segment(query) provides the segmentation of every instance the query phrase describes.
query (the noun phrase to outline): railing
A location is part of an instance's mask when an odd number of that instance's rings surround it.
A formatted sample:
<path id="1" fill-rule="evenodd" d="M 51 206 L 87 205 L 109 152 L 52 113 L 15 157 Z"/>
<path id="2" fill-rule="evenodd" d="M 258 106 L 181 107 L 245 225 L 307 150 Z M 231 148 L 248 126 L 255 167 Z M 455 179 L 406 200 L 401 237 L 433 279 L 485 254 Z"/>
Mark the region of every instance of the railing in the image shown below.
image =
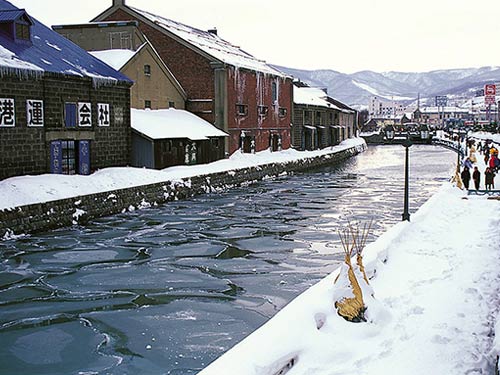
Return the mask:
<path id="1" fill-rule="evenodd" d="M 500 196 L 500 190 L 475 190 L 471 189 L 469 190 L 468 191 L 468 195 L 479 195 L 483 196 L 487 195 L 491 197 L 493 197 Z"/>
<path id="2" fill-rule="evenodd" d="M 444 147 L 453 151 L 458 152 L 459 152 L 461 158 L 463 158 L 465 154 L 465 150 L 462 144 L 456 141 L 453 141 L 440 138 L 433 138 L 432 140 L 432 144 Z"/>

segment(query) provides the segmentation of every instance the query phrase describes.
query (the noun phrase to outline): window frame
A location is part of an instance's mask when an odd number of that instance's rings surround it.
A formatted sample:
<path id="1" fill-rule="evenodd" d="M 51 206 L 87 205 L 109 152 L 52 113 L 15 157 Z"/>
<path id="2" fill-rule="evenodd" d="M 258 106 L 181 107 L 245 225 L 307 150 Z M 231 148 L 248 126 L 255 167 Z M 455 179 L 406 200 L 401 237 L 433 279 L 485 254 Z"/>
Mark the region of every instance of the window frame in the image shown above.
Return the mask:
<path id="1" fill-rule="evenodd" d="M 265 105 L 259 105 L 257 109 L 257 110 L 259 117 L 266 117 L 268 115 L 269 107 Z"/>
<path id="2" fill-rule="evenodd" d="M 239 116 L 243 117 L 248 115 L 248 105 L 244 104 L 237 103 L 235 109 L 236 107 L 236 115 Z"/>

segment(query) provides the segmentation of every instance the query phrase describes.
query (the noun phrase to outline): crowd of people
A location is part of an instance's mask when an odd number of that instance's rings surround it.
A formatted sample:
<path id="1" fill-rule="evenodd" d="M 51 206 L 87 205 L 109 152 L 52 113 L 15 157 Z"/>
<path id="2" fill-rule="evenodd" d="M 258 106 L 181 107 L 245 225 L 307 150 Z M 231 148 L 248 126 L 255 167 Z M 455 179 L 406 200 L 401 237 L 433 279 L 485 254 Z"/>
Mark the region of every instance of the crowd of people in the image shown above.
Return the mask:
<path id="1" fill-rule="evenodd" d="M 468 154 L 463 163 L 463 169 L 461 173 L 461 178 L 465 188 L 469 189 L 471 180 L 473 181 L 475 190 L 480 190 L 481 184 L 481 173 L 478 167 L 478 161 L 476 156 L 476 152 L 484 156 L 485 169 L 484 172 L 484 186 L 486 190 L 491 190 L 495 189 L 495 177 L 500 167 L 500 161 L 498 157 L 498 150 L 492 142 L 485 141 L 485 143 L 478 142 L 477 147 L 474 140 L 469 140 L 467 144 Z"/>

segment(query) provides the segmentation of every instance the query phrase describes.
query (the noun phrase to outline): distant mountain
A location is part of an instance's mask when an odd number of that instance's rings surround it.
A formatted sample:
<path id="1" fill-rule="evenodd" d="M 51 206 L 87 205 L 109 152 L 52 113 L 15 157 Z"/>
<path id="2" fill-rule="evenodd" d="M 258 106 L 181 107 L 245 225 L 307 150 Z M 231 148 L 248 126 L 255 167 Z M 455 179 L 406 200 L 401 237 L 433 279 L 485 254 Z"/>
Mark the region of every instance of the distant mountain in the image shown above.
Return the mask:
<path id="1" fill-rule="evenodd" d="M 448 95 L 452 101 L 455 98 L 471 98 L 476 91 L 483 88 L 484 84 L 500 82 L 500 67 L 489 67 L 462 69 L 439 70 L 421 73 L 386 72 L 380 73 L 369 71 L 363 71 L 350 74 L 346 74 L 331 70 L 305 70 L 276 66 L 280 70 L 307 83 L 311 86 L 327 88 L 329 95 L 347 104 L 358 108 L 368 105 L 370 97 L 375 96 L 383 97 L 388 100 L 415 101 L 418 95 L 423 99 L 427 98 L 431 99 L 437 95 Z"/>

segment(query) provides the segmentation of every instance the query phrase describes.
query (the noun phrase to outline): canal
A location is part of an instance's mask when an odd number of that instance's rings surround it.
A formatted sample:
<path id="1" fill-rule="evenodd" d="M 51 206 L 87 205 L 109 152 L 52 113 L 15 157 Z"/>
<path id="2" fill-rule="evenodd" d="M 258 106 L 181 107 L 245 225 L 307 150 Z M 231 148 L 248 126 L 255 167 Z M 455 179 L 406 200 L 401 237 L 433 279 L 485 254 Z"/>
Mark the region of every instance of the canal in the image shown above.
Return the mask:
<path id="1" fill-rule="evenodd" d="M 205 195 L 95 221 L 83 227 L 68 228 L 0 242 L 0 374 L 178 374 L 195 374 L 264 323 L 292 299 L 338 267 L 342 257 L 337 231 L 348 222 L 375 220 L 369 242 L 401 220 L 403 201 L 404 147 L 397 146 L 372 146 L 365 152 L 339 165 L 261 182 L 215 194 Z M 451 176 L 456 156 L 453 152 L 433 146 L 415 145 L 410 150 L 410 212 L 414 212 Z"/>

